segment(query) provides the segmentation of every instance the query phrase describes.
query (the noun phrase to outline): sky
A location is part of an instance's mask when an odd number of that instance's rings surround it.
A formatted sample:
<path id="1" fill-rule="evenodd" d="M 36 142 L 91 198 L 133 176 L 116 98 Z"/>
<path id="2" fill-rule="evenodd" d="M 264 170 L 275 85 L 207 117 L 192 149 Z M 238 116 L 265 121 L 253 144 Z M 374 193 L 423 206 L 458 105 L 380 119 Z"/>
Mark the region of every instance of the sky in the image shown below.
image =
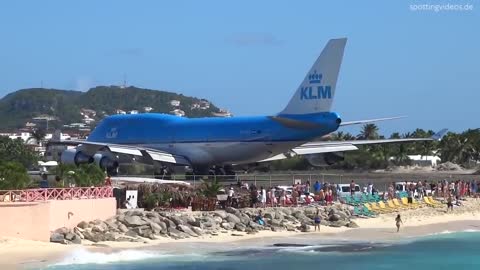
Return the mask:
<path id="1" fill-rule="evenodd" d="M 278 113 L 284 108 L 329 39 L 343 37 L 348 39 L 337 85 L 333 109 L 346 121 L 394 116 L 409 116 L 404 119 L 378 123 L 382 134 L 411 131 L 418 127 L 435 131 L 445 127 L 456 132 L 480 127 L 480 31 L 480 0 L 454 0 L 344 1 L 246 1 L 112 1 L 26 1 L 18 0 L 0 2 L 0 97 L 22 88 L 41 87 L 85 91 L 97 85 L 120 85 L 126 76 L 127 84 L 145 88 L 172 91 L 207 99 L 219 107 L 229 109 L 235 116 L 270 115 Z M 423 4 L 452 4 L 471 5 L 472 10 L 419 10 Z M 355 133 L 358 129 L 344 129 Z"/>

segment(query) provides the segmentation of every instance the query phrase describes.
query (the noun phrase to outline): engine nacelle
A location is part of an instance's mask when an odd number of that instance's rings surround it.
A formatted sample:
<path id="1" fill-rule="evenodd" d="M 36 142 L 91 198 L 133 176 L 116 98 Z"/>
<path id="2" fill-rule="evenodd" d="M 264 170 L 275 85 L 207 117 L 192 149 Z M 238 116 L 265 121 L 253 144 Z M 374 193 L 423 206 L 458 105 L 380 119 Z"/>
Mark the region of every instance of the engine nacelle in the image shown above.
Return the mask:
<path id="1" fill-rule="evenodd" d="M 112 172 L 117 170 L 119 166 L 119 163 L 114 156 L 110 153 L 96 153 L 93 157 L 95 164 L 96 164 L 102 169 L 107 171 L 108 172 Z"/>
<path id="2" fill-rule="evenodd" d="M 86 164 L 91 163 L 95 160 L 90 156 L 85 154 L 80 151 L 77 151 L 77 149 L 68 149 L 64 151 L 63 151 L 61 155 L 61 163 L 64 164 L 76 165 L 77 166 L 81 164 Z"/>
<path id="3" fill-rule="evenodd" d="M 314 166 L 320 167 L 321 166 L 329 166 L 344 160 L 344 152 L 334 152 L 330 153 L 316 154 L 306 155 L 306 158 L 311 165 Z"/>

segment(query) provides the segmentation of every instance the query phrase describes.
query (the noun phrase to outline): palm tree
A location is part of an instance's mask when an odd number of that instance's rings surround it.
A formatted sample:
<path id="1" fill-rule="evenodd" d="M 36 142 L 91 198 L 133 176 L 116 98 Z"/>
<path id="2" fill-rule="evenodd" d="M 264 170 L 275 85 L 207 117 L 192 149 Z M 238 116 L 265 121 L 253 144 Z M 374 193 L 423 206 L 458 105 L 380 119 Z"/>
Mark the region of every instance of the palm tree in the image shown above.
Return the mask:
<path id="1" fill-rule="evenodd" d="M 41 129 L 37 129 L 33 131 L 31 136 L 27 141 L 31 139 L 34 139 L 37 145 L 41 145 L 42 140 L 45 138 L 46 134 L 45 130 Z"/>
<path id="2" fill-rule="evenodd" d="M 378 127 L 374 124 L 365 124 L 362 129 L 358 137 L 362 139 L 377 139 L 379 136 L 378 131 L 379 131 Z"/>

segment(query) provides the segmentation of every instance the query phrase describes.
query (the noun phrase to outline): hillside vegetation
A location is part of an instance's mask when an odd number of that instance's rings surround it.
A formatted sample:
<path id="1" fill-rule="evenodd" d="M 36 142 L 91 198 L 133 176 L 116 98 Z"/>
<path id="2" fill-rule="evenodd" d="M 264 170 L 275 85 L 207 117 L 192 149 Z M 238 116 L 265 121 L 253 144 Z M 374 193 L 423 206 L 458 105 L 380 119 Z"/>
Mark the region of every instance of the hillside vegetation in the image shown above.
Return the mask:
<path id="1" fill-rule="evenodd" d="M 121 88 L 116 86 L 98 86 L 86 92 L 73 91 L 56 89 L 45 89 L 41 88 L 23 89 L 9 94 L 0 100 L 0 121 L 2 124 L 2 129 L 13 129 L 23 127 L 25 123 L 32 120 L 32 118 L 42 116 L 51 116 L 58 120 L 49 122 L 51 127 L 60 127 L 66 124 L 80 122 L 83 118 L 80 112 L 83 109 L 95 110 L 96 114 L 93 118 L 98 121 L 108 115 L 115 114 L 117 109 L 125 111 L 137 110 L 142 113 L 145 107 L 152 107 L 151 112 L 155 112 L 168 113 L 174 109 L 179 109 L 185 112 L 185 116 L 190 117 L 199 117 L 212 116 L 212 112 L 219 112 L 218 108 L 212 104 L 207 108 L 191 108 L 194 103 L 200 103 L 202 99 L 182 95 L 177 93 L 132 87 Z M 180 101 L 180 107 L 175 107 L 171 106 L 170 101 L 175 100 Z"/>

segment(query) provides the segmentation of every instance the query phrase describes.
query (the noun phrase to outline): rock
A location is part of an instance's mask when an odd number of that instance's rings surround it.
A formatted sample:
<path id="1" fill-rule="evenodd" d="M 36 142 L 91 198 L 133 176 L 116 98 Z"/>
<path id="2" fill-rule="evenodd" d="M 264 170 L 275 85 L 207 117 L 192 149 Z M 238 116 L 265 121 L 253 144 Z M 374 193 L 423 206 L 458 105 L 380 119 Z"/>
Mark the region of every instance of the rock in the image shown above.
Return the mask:
<path id="1" fill-rule="evenodd" d="M 167 228 L 176 228 L 176 224 L 171 220 L 167 218 L 164 218 L 160 220 L 162 221 L 166 224 Z"/>
<path id="2" fill-rule="evenodd" d="M 64 235 L 70 232 L 70 229 L 69 229 L 65 227 L 61 227 L 63 228 L 59 228 L 54 231 L 56 233 L 58 233 Z"/>
<path id="3" fill-rule="evenodd" d="M 76 235 L 75 236 L 72 240 L 69 241 L 73 244 L 81 244 L 82 242 L 80 237 Z"/>
<path id="4" fill-rule="evenodd" d="M 224 221 L 223 220 L 221 217 L 217 216 L 216 216 L 213 218 L 216 224 L 220 224 Z"/>
<path id="5" fill-rule="evenodd" d="M 226 207 L 225 210 L 226 213 L 228 213 L 236 215 L 241 212 L 237 209 L 232 207 Z M 224 218 L 226 217 L 221 217 Z"/>
<path id="6" fill-rule="evenodd" d="M 116 220 L 121 223 L 125 223 L 125 216 L 124 214 L 120 214 L 116 216 Z"/>
<path id="7" fill-rule="evenodd" d="M 200 227 L 193 227 L 191 228 L 194 233 L 200 236 L 203 235 L 204 232 L 203 231 Z"/>
<path id="8" fill-rule="evenodd" d="M 232 214 L 228 213 L 227 214 L 226 220 L 230 223 L 235 223 L 233 224 L 240 223 L 241 223 L 240 217 L 239 219 L 237 216 L 236 216 Z"/>
<path id="9" fill-rule="evenodd" d="M 278 227 L 282 226 L 282 222 L 279 220 L 273 219 L 275 220 L 271 220 L 270 224 L 273 226 L 277 226 Z"/>
<path id="10" fill-rule="evenodd" d="M 181 225 L 185 225 L 185 223 L 183 219 L 179 217 L 175 216 L 171 216 L 170 219 L 170 220 L 174 222 L 176 226 Z"/>
<path id="11" fill-rule="evenodd" d="M 349 217 L 346 213 L 342 211 L 338 211 L 337 213 L 336 211 L 336 215 L 340 218 L 338 219 L 343 220 L 349 219 Z"/>
<path id="12" fill-rule="evenodd" d="M 359 227 L 354 221 L 350 221 L 346 226 L 350 228 L 359 228 Z"/>
<path id="13" fill-rule="evenodd" d="M 264 214 L 264 218 L 272 220 L 275 218 L 275 214 L 273 212 L 273 214 L 268 212 Z"/>
<path id="14" fill-rule="evenodd" d="M 202 217 L 201 221 L 200 221 L 203 227 L 203 228 L 208 227 L 208 228 L 213 227 L 217 224 L 216 223 L 215 219 L 214 219 L 210 217 L 204 216 L 206 217 Z"/>
<path id="15" fill-rule="evenodd" d="M 125 233 L 129 230 L 124 224 L 119 224 L 118 229 L 120 232 Z"/>
<path id="16" fill-rule="evenodd" d="M 133 230 L 129 230 L 124 234 L 127 236 L 136 238 L 137 236 L 138 238 L 138 233 Z"/>
<path id="17" fill-rule="evenodd" d="M 124 236 L 120 236 L 115 240 L 118 242 L 131 242 L 135 241 L 135 238 Z"/>
<path id="18" fill-rule="evenodd" d="M 154 234 L 160 234 L 161 231 L 164 230 L 159 224 L 151 222 L 149 225 L 150 225 L 151 229 Z"/>
<path id="19" fill-rule="evenodd" d="M 250 227 L 254 229 L 260 230 L 263 229 L 264 226 L 261 225 L 255 222 L 251 221 L 250 220 L 249 225 Z"/>
<path id="20" fill-rule="evenodd" d="M 92 229 L 93 233 L 94 232 L 102 233 L 108 230 L 108 225 L 104 223 L 100 223 L 95 225 L 94 225 Z"/>
<path id="21" fill-rule="evenodd" d="M 231 227 L 230 223 L 226 222 L 222 223 L 221 222 L 221 227 L 227 230 L 231 230 L 232 229 L 232 225 Z"/>
<path id="22" fill-rule="evenodd" d="M 301 230 L 299 231 L 305 232 L 309 232 L 313 231 L 313 226 L 311 226 L 307 224 L 302 224 L 299 229 Z"/>
<path id="23" fill-rule="evenodd" d="M 241 223 L 237 223 L 236 225 L 235 223 L 234 229 L 238 231 L 244 232 L 246 228 L 246 227 L 245 225 Z"/>
<path id="24" fill-rule="evenodd" d="M 292 210 L 289 208 L 284 207 L 286 208 L 282 208 L 278 211 L 282 211 L 283 212 L 285 216 L 291 216 L 292 214 Z"/>
<path id="25" fill-rule="evenodd" d="M 296 231 L 295 225 L 294 227 L 292 224 L 286 224 L 285 227 L 287 231 Z"/>
<path id="26" fill-rule="evenodd" d="M 159 227 L 160 225 L 161 231 L 162 232 L 166 232 L 167 230 L 167 224 L 161 221 L 158 223 L 157 223 Z"/>
<path id="27" fill-rule="evenodd" d="M 215 217 L 220 217 L 221 219 L 225 219 L 227 217 L 227 213 L 223 211 L 215 211 L 214 214 Z M 219 221 L 218 223 L 220 223 Z"/>
<path id="28" fill-rule="evenodd" d="M 169 228 L 168 229 L 168 235 L 175 239 L 180 239 L 185 238 L 186 235 L 178 230 L 172 227 L 171 227 Z"/>
<path id="29" fill-rule="evenodd" d="M 341 219 L 339 215 L 337 214 L 331 214 L 333 215 L 329 215 L 329 219 L 328 220 L 332 222 L 335 222 L 340 220 Z"/>
<path id="30" fill-rule="evenodd" d="M 147 222 L 138 216 L 136 215 L 126 215 L 125 218 L 125 224 L 128 226 L 140 226 L 148 224 Z"/>
<path id="31" fill-rule="evenodd" d="M 72 241 L 76 236 L 75 234 L 68 232 L 70 233 L 65 234 L 64 238 L 67 240 Z"/>
<path id="32" fill-rule="evenodd" d="M 193 237 L 197 237 L 198 235 L 193 232 L 188 226 L 184 225 L 178 225 L 177 229 L 187 234 L 188 235 Z"/>
<path id="33" fill-rule="evenodd" d="M 251 218 L 247 215 L 243 213 L 241 213 L 236 217 L 240 217 L 239 218 L 242 224 L 247 225 L 251 220 Z"/>
<path id="34" fill-rule="evenodd" d="M 232 233 L 231 236 L 239 236 L 240 237 L 244 235 L 240 234 Z"/>
<path id="35" fill-rule="evenodd" d="M 84 233 L 85 239 L 96 243 L 97 242 L 105 241 L 105 237 L 104 234 L 100 233 L 96 233 L 88 231 L 85 231 Z"/>
<path id="36" fill-rule="evenodd" d="M 285 227 L 281 226 L 273 226 L 272 225 L 271 230 L 275 232 L 285 231 Z"/>
<path id="37" fill-rule="evenodd" d="M 203 228 L 203 223 L 199 220 L 194 220 L 196 221 L 191 222 L 193 221 L 189 221 L 188 224 L 191 226 L 196 227 Z"/>
<path id="38" fill-rule="evenodd" d="M 82 221 L 76 226 L 82 229 L 84 229 L 88 228 L 88 223 L 84 221 Z"/>
<path id="39" fill-rule="evenodd" d="M 337 221 L 331 221 L 330 224 L 331 227 L 341 227 L 345 226 L 350 222 L 348 221 L 343 220 L 339 220 Z"/>
<path id="40" fill-rule="evenodd" d="M 59 243 L 64 243 L 64 241 L 65 239 L 63 234 L 54 232 L 54 233 L 51 234 L 50 238 L 50 242 Z"/>
<path id="41" fill-rule="evenodd" d="M 137 209 L 135 210 L 130 210 L 125 213 L 125 216 L 143 216 L 144 212 L 143 210 Z"/>
<path id="42" fill-rule="evenodd" d="M 78 227 L 75 227 L 73 230 L 74 233 L 81 239 L 85 239 L 84 234 L 83 236 L 83 232 L 84 230 Z"/>

